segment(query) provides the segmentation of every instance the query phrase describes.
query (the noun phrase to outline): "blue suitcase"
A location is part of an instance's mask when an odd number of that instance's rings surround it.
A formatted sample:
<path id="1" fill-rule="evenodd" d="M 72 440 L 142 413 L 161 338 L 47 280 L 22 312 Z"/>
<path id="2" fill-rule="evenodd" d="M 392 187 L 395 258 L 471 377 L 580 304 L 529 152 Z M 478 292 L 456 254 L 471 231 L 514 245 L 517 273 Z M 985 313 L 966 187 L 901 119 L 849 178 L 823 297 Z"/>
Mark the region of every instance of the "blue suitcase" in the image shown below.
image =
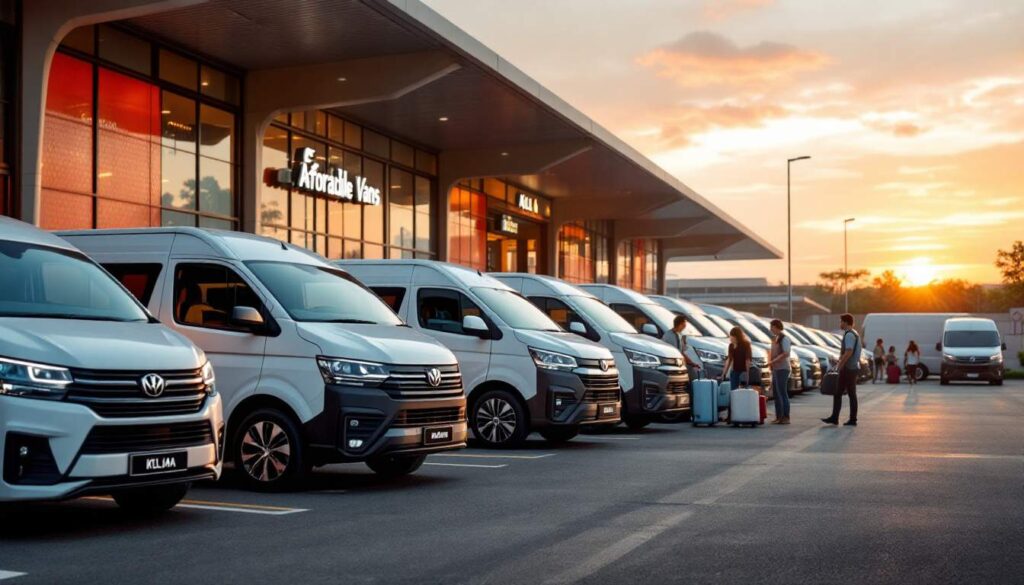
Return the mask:
<path id="1" fill-rule="evenodd" d="M 717 410 L 719 411 L 728 410 L 730 406 L 730 396 L 733 389 L 730 382 L 726 381 L 718 382 L 717 399 Z"/>
<path id="2" fill-rule="evenodd" d="M 718 420 L 718 384 L 715 380 L 707 379 L 698 379 L 693 381 L 691 385 L 693 401 L 692 406 L 692 422 L 694 426 L 701 425 L 714 426 Z"/>

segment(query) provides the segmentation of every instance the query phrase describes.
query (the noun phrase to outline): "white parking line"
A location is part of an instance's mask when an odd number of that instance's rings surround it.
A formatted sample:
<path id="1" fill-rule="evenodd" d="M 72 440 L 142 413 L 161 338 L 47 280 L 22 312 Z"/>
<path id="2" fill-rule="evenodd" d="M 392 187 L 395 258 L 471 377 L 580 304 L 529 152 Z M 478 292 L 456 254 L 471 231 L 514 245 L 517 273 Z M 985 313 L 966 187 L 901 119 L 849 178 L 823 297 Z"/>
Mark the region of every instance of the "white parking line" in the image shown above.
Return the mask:
<path id="1" fill-rule="evenodd" d="M 0 570 L 0 580 L 4 580 L 26 575 L 28 573 L 10 571 Z"/>
<path id="2" fill-rule="evenodd" d="M 455 467 L 477 468 L 496 469 L 507 467 L 507 464 L 490 465 L 474 464 L 439 463 L 431 462 L 427 462 L 423 464 L 425 465 Z"/>
<path id="3" fill-rule="evenodd" d="M 197 509 L 266 515 L 285 515 L 309 511 L 307 509 L 251 504 L 197 500 L 182 500 L 175 508 Z M 113 498 L 100 496 L 88 496 L 81 499 L 98 501 L 113 502 Z"/>
<path id="4" fill-rule="evenodd" d="M 554 456 L 556 454 L 552 453 L 535 455 L 502 455 L 458 453 L 443 453 L 432 455 L 432 457 L 476 458 L 487 459 L 507 459 L 530 460 L 540 459 Z"/>

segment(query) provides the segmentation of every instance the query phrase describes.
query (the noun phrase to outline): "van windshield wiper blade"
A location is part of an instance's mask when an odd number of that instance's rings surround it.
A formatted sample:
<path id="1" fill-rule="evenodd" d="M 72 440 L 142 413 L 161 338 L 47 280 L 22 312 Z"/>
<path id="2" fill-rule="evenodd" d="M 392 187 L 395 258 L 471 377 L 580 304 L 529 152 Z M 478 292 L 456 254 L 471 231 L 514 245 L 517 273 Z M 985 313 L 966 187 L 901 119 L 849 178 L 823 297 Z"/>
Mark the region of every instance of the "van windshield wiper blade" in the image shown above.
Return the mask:
<path id="1" fill-rule="evenodd" d="M 352 318 L 339 318 L 337 319 L 330 319 L 321 321 L 319 322 L 334 323 L 363 324 L 378 324 L 378 322 L 369 320 L 358 319 Z"/>
<path id="2" fill-rule="evenodd" d="M 85 320 L 105 321 L 116 322 L 143 322 L 147 319 L 124 319 L 107 316 L 94 316 L 66 313 L 2 313 L 0 317 L 21 318 L 39 318 L 62 319 Z"/>

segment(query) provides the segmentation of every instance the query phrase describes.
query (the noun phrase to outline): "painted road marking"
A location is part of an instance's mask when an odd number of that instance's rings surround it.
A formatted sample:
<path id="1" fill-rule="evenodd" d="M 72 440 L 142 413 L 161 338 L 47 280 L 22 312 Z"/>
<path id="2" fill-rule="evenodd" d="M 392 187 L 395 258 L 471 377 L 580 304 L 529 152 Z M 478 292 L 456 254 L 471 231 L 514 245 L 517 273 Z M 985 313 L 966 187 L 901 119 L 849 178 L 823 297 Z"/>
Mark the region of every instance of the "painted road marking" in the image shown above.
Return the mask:
<path id="1" fill-rule="evenodd" d="M 28 573 L 10 571 L 0 570 L 0 580 L 4 580 L 26 575 Z"/>
<path id="2" fill-rule="evenodd" d="M 503 455 L 456 453 L 443 453 L 430 456 L 433 457 L 473 458 L 490 459 L 507 459 L 530 460 L 540 459 L 554 456 L 557 454 L 553 453 L 534 455 Z"/>
<path id="3" fill-rule="evenodd" d="M 185 499 L 174 507 L 179 508 L 209 510 L 268 515 L 285 515 L 308 511 L 308 509 L 252 504 L 198 500 L 189 500 Z M 81 499 L 113 502 L 113 498 L 100 496 L 89 496 Z"/>
<path id="4" fill-rule="evenodd" d="M 507 464 L 488 465 L 480 464 L 469 464 L 447 463 L 426 462 L 424 465 L 455 467 L 475 468 L 496 469 L 507 467 Z"/>

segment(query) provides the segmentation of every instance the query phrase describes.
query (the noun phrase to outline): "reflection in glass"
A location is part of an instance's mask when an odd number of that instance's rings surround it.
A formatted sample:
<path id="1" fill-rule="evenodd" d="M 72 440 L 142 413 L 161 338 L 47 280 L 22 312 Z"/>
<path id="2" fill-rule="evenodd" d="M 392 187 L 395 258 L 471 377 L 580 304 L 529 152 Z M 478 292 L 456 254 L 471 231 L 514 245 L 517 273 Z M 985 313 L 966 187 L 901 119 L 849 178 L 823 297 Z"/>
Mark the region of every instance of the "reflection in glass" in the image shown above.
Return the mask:
<path id="1" fill-rule="evenodd" d="M 161 151 L 161 206 L 166 207 L 195 210 L 196 206 L 195 177 L 196 167 L 196 158 L 194 154 L 164 147 Z"/>
<path id="2" fill-rule="evenodd" d="M 229 216 L 233 215 L 233 200 L 232 196 L 233 178 L 232 166 L 228 163 L 204 157 L 200 157 L 200 210 L 205 213 Z"/>
<path id="3" fill-rule="evenodd" d="M 200 154 L 225 161 L 231 161 L 233 152 L 233 140 L 235 127 L 233 114 L 220 109 L 205 105 L 201 105 L 200 117 L 201 121 L 200 128 Z"/>
<path id="4" fill-rule="evenodd" d="M 196 114 L 194 101 L 170 92 L 164 91 L 162 95 L 161 114 L 161 128 L 162 144 L 166 147 L 170 147 L 195 153 L 196 133 Z"/>
<path id="5" fill-rule="evenodd" d="M 161 226 L 176 226 L 195 227 L 196 223 L 196 216 L 191 214 L 166 210 L 161 210 Z"/>
<path id="6" fill-rule="evenodd" d="M 167 50 L 161 49 L 159 59 L 159 70 L 160 78 L 185 88 L 196 91 L 197 82 L 198 64 L 193 60 L 182 56 Z"/>
<path id="7" fill-rule="evenodd" d="M 239 103 L 239 82 L 237 78 L 233 76 L 207 66 L 203 65 L 201 69 L 200 86 L 200 92 L 205 95 L 236 105 Z"/>

